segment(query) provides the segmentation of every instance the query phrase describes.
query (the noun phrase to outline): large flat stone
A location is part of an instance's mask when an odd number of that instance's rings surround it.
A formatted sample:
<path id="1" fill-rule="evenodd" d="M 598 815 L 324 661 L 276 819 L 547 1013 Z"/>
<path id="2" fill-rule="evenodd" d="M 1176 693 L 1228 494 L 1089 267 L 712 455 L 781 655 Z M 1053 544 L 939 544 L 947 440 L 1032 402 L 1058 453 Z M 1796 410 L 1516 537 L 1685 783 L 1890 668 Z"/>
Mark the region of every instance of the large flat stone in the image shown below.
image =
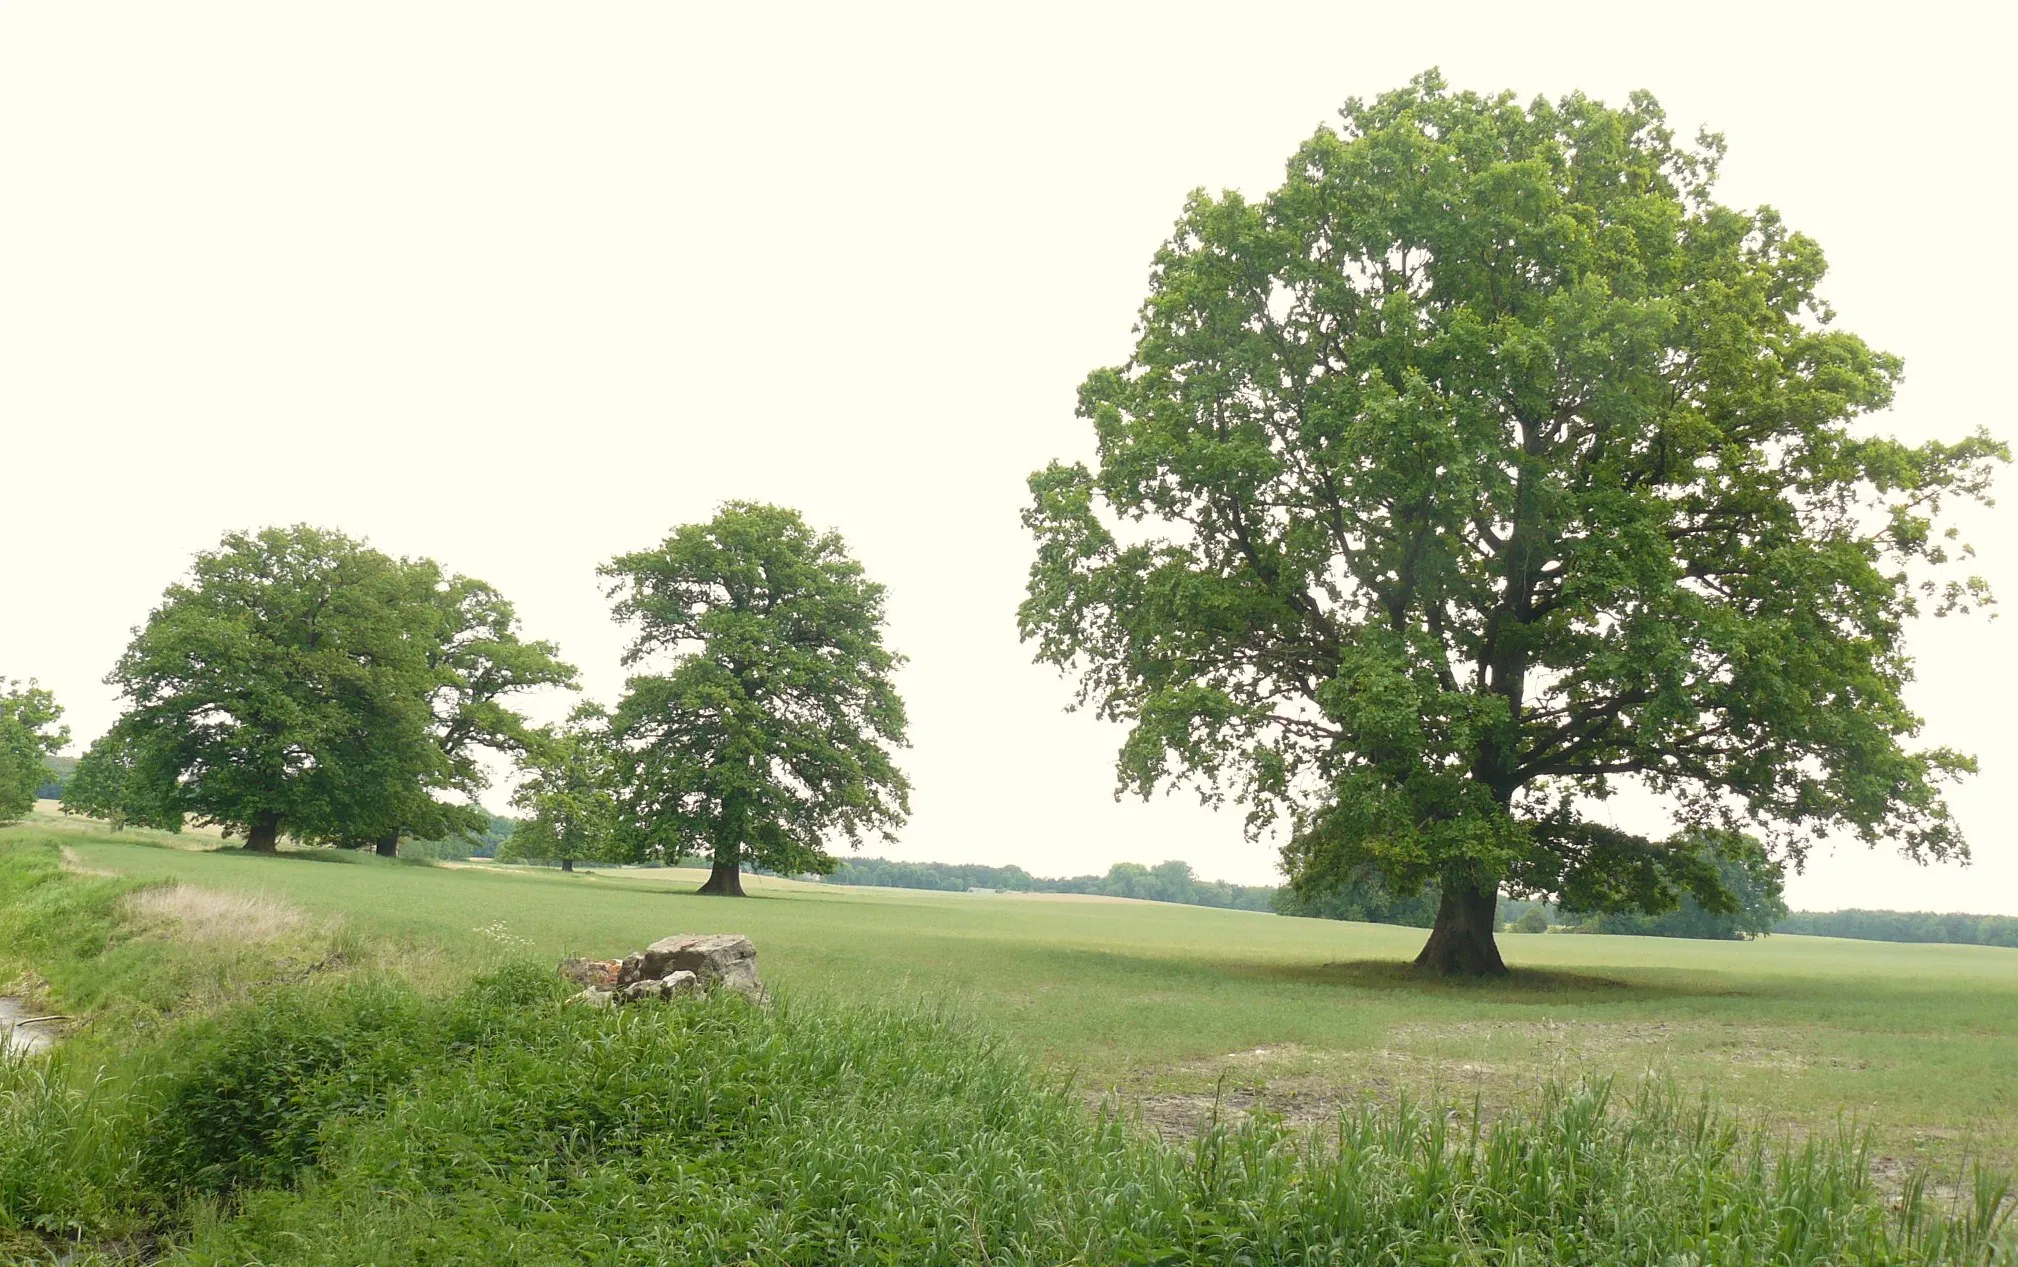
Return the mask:
<path id="1" fill-rule="evenodd" d="M 653 943 L 643 951 L 623 960 L 622 983 L 663 978 L 677 971 L 693 972 L 704 985 L 730 988 L 752 996 L 762 993 L 756 967 L 756 949 L 748 937 L 736 934 L 696 934 L 667 937 Z"/>

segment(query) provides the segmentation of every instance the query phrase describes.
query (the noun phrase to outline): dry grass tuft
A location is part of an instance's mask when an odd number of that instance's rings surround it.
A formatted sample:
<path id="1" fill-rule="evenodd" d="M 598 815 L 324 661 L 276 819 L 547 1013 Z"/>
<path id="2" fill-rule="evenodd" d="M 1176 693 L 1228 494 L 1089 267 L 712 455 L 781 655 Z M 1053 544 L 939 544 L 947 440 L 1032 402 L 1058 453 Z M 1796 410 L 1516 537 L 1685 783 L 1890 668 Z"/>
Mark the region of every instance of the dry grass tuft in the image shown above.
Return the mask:
<path id="1" fill-rule="evenodd" d="M 127 900 L 134 915 L 145 921 L 173 924 L 176 934 L 194 941 L 234 941 L 244 943 L 261 943 L 277 940 L 308 925 L 308 914 L 276 898 L 257 894 L 224 892 L 180 884 L 140 891 Z"/>

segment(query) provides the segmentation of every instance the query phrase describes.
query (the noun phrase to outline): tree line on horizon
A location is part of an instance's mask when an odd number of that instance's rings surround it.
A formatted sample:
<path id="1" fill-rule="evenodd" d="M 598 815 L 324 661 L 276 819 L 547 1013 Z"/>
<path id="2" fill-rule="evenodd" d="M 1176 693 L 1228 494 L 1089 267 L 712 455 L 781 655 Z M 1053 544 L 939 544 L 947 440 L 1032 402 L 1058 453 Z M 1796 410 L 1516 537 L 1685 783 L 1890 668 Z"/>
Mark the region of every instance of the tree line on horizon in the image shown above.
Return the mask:
<path id="1" fill-rule="evenodd" d="M 907 888 L 938 891 L 985 889 L 1002 892 L 1080 894 L 1148 900 L 1233 910 L 1268 911 L 1277 891 L 1274 886 L 1249 886 L 1199 878 L 1188 863 L 1174 859 L 1151 866 L 1132 862 L 1115 862 L 1105 874 L 1052 878 L 1036 876 L 1019 866 L 894 861 L 872 857 L 852 857 L 841 862 L 824 880 L 829 884 Z"/>
<path id="2" fill-rule="evenodd" d="M 1306 917 L 1429 928 L 1438 904 L 1434 893 L 1395 897 L 1371 878 L 1312 897 L 1300 896 L 1292 886 L 1244 885 L 1198 878 L 1187 863 L 1173 860 L 1154 865 L 1115 863 L 1106 874 L 1043 878 L 1014 865 L 896 861 L 873 857 L 854 857 L 842 861 L 824 883 L 949 892 L 973 891 L 1087 894 Z M 1726 879 L 1740 894 L 1739 911 L 1711 913 L 1687 896 L 1675 910 L 1655 914 L 1563 911 L 1552 904 L 1501 898 L 1495 915 L 1500 928 L 1536 933 L 1554 928 L 1576 933 L 1737 940 L 1777 933 L 1882 941 L 1960 944 L 2018 948 L 2018 916 L 1845 909 L 1831 912 L 1789 911 L 1784 902 L 1781 876 L 1754 863 L 1751 869 L 1734 869 Z"/>

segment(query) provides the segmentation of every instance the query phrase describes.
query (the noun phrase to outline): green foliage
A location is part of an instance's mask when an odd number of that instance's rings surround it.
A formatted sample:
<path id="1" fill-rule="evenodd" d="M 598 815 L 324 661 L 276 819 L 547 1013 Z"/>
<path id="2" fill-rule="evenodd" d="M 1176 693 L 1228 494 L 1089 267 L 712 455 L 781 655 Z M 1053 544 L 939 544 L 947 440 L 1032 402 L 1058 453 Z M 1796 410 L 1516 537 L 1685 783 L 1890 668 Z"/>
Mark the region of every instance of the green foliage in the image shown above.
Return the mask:
<path id="1" fill-rule="evenodd" d="M 905 743 L 906 713 L 890 676 L 902 660 L 883 644 L 884 589 L 868 579 L 836 533 L 815 533 L 794 510 L 732 501 L 709 523 L 682 526 L 655 549 L 620 556 L 604 566 L 617 617 L 635 630 L 623 663 L 652 669 L 632 676 L 611 722 L 624 829 L 634 856 L 711 855 L 719 869 L 746 863 L 784 873 L 824 873 L 834 865 L 824 842 L 837 833 L 858 847 L 865 832 L 889 833 L 908 814 L 908 784 L 889 752 Z"/>
<path id="2" fill-rule="evenodd" d="M 525 813 L 496 852 L 499 859 L 513 861 L 621 860 L 625 855 L 618 836 L 619 810 L 612 790 L 617 780 L 617 763 L 602 709 L 587 705 L 577 710 L 566 727 L 542 731 L 529 743 L 523 780 L 512 796 L 512 805 Z"/>
<path id="3" fill-rule="evenodd" d="M 502 702 L 509 693 L 573 681 L 548 644 L 521 642 L 511 606 L 482 582 L 445 574 L 430 560 L 396 560 L 338 533 L 301 526 L 227 535 L 218 550 L 198 555 L 188 581 L 171 586 L 108 680 L 120 687 L 130 709 L 87 753 L 64 799 L 68 810 L 114 821 L 176 828 L 188 814 L 268 848 L 281 830 L 303 841 L 356 843 L 408 833 L 436 838 L 483 827 L 488 816 L 474 805 L 439 798 L 438 792 L 473 798 L 484 789 L 480 750 L 514 751 L 524 742 L 525 724 Z"/>
<path id="4" fill-rule="evenodd" d="M 1437 908 L 1437 893 L 1432 885 L 1410 893 L 1395 893 L 1374 869 L 1363 866 L 1343 875 L 1306 876 L 1302 883 L 1279 888 L 1272 906 L 1279 914 L 1428 928 L 1433 924 Z"/>
<path id="5" fill-rule="evenodd" d="M 480 830 L 463 830 L 441 840 L 407 839 L 399 844 L 399 857 L 421 861 L 463 860 L 494 857 L 502 844 L 515 828 L 517 820 L 485 812 L 486 825 Z"/>
<path id="6" fill-rule="evenodd" d="M 1564 912 L 1579 932 L 1720 939 L 1737 939 L 1760 936 L 1773 931 L 1789 914 L 1783 898 L 1784 870 L 1754 841 L 1741 841 L 1733 853 L 1716 855 L 1721 889 L 1734 899 L 1727 910 L 1709 910 L 1692 895 L 1685 895 L 1678 909 L 1657 914 L 1629 912 L 1598 912 L 1578 920 L 1576 912 Z"/>
<path id="7" fill-rule="evenodd" d="M 460 861 L 472 858 L 492 858 L 516 829 L 518 820 L 504 816 L 485 813 L 486 823 L 480 830 L 465 830 L 441 840 L 409 839 L 400 843 L 400 856 L 414 860 L 429 861 L 451 860 Z"/>
<path id="8" fill-rule="evenodd" d="M 1729 896 L 1726 908 L 1710 911 L 1692 894 L 1683 895 L 1679 909 L 1661 913 L 1557 911 L 1553 904 L 1502 898 L 1497 904 L 1496 924 L 1520 932 L 1540 932 L 1561 922 L 1583 933 L 1684 937 L 1726 940 L 1763 935 L 1785 917 L 1782 868 L 1755 839 L 1725 834 L 1696 846 L 1718 867 L 1720 890 Z M 1304 887 L 1288 886 L 1277 892 L 1273 908 L 1283 914 L 1427 927 L 1432 926 L 1440 898 L 1434 883 L 1413 894 L 1394 894 L 1371 867 L 1364 867 L 1346 876 Z"/>
<path id="9" fill-rule="evenodd" d="M 53 842 L 10 840 L 0 843 L 0 978 L 32 972 L 52 973 L 60 985 L 78 991 L 114 937 L 118 924 L 117 901 L 134 887 L 131 882 L 95 877 L 66 876 L 60 868 L 58 848 Z"/>
<path id="10" fill-rule="evenodd" d="M 370 832 L 385 812 L 385 786 L 423 764 L 431 779 L 447 774 L 425 737 L 429 606 L 401 564 L 340 534 L 302 526 L 226 535 L 219 549 L 198 555 L 187 581 L 171 585 L 108 679 L 128 700 L 129 710 L 85 758 L 105 771 L 93 792 L 139 791 L 128 820 L 153 822 L 191 815 L 268 844 L 279 830 L 312 840 Z M 77 796 L 76 809 L 103 810 L 100 796 Z"/>
<path id="11" fill-rule="evenodd" d="M 1131 359 L 1088 376 L 1079 401 L 1099 447 L 1095 466 L 1053 464 L 1032 476 L 1026 522 L 1038 542 L 1020 627 L 1040 658 L 1077 677 L 1081 702 L 1130 728 L 1117 765 L 1122 786 L 1145 793 L 1176 780 L 1247 801 L 1253 832 L 1287 820 L 1286 870 L 1300 882 L 1374 868 L 1402 893 L 1435 881 L 1470 910 L 1500 885 L 1583 909 L 1663 911 L 1687 892 L 1712 911 L 1730 904 L 1696 830 L 1660 842 L 1612 829 L 1587 811 L 1627 777 L 1662 795 L 1685 828 L 1756 829 L 1796 860 L 1820 831 L 1895 842 L 1915 859 L 1967 856 L 1939 785 L 1975 767 L 1957 752 L 1909 746 L 1920 723 L 1904 703 L 1906 620 L 1989 601 L 1981 580 L 1939 575 L 1964 550 L 1936 522 L 1946 501 L 1983 498 L 2006 447 L 1983 434 L 1913 447 L 1868 433 L 1859 420 L 1891 403 L 1901 363 L 1829 324 L 1820 247 L 1766 210 L 1736 211 L 1712 200 L 1721 139 L 1678 145 L 1650 96 L 1613 108 L 1578 95 L 1554 103 L 1451 92 L 1433 72 L 1371 103 L 1355 100 L 1292 156 L 1283 185 L 1260 200 L 1194 193 L 1156 263 Z"/>
<path id="12" fill-rule="evenodd" d="M 412 990 L 381 982 L 357 982 L 335 988 L 277 991 L 219 1018 L 204 1020 L 176 1034 L 159 1053 L 149 1098 L 150 1122 L 139 1156 L 142 1180 L 153 1191 L 177 1195 L 222 1193 L 239 1187 L 288 1184 L 317 1157 L 323 1132 L 340 1115 L 382 1108 L 391 1089 L 407 1082 L 426 1055 L 442 1056 L 444 1045 L 433 1027 L 441 1021 Z"/>
<path id="13" fill-rule="evenodd" d="M 65 784 L 74 771 L 78 762 L 78 758 L 62 756 L 52 756 L 46 759 L 44 780 L 35 790 L 36 799 L 60 800 Z"/>
<path id="14" fill-rule="evenodd" d="M 1151 867 L 1127 862 L 1113 864 L 1104 876 L 1080 876 L 1046 885 L 1048 891 L 1082 893 L 1221 908 L 1268 911 L 1273 886 L 1240 886 L 1197 878 L 1188 863 L 1172 860 Z"/>
<path id="15" fill-rule="evenodd" d="M 1126 862 L 1114 864 L 1106 874 L 1059 878 L 1034 877 L 1020 867 L 926 862 L 897 862 L 874 858 L 857 858 L 841 862 L 825 880 L 831 884 L 906 888 L 941 891 L 962 891 L 979 888 L 1010 892 L 1069 893 L 1131 898 L 1226 909 L 1268 910 L 1277 891 L 1271 886 L 1243 886 L 1198 878 L 1187 863 L 1171 860 L 1152 867 Z"/>
<path id="16" fill-rule="evenodd" d="M 889 887 L 948 892 L 963 892 L 976 888 L 1007 892 L 1033 892 L 1043 881 L 1017 866 L 998 867 L 982 864 L 961 864 L 896 861 L 873 857 L 855 857 L 841 861 L 825 878 L 826 883 L 835 885 Z"/>
<path id="17" fill-rule="evenodd" d="M 429 738 L 442 757 L 444 776 L 432 782 L 422 776 L 405 789 L 406 812 L 391 829 L 427 838 L 487 832 L 493 819 L 479 802 L 489 785 L 483 754 L 525 755 L 534 738 L 526 720 L 509 705 L 509 697 L 548 687 L 575 688 L 576 668 L 559 660 L 557 647 L 550 642 L 522 640 L 514 607 L 486 582 L 443 572 L 431 559 L 407 563 L 431 595 L 436 622 L 428 653 L 427 707 L 431 718 Z M 444 801 L 438 791 L 462 799 Z"/>
<path id="18" fill-rule="evenodd" d="M 1790 934 L 1910 943 L 1946 943 L 2018 948 L 2018 916 L 1846 909 L 1832 912 L 1794 912 L 1783 917 L 1771 931 Z"/>
<path id="19" fill-rule="evenodd" d="M 102 820 L 117 831 L 135 825 L 180 833 L 185 822 L 181 804 L 175 797 L 173 785 L 161 779 L 160 771 L 143 766 L 143 749 L 133 728 L 115 727 L 88 748 L 65 782 L 60 804 L 64 812 Z"/>
<path id="20" fill-rule="evenodd" d="M 38 686 L 32 679 L 26 683 L 0 678 L 0 824 L 16 820 L 32 809 L 40 788 L 50 775 L 46 763 L 68 739 L 68 729 L 60 724 L 62 712 L 52 693 Z"/>

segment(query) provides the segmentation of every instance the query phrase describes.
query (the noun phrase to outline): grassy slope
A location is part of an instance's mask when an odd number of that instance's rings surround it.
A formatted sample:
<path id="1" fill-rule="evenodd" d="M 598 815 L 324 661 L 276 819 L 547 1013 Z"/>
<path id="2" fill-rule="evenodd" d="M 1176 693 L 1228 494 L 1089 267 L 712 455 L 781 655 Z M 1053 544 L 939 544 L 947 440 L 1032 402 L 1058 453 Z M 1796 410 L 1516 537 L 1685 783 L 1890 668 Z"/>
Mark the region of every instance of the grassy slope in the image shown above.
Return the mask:
<path id="1" fill-rule="evenodd" d="M 1788 936 L 1747 944 L 1561 935 L 1503 938 L 1517 981 L 1488 987 L 1418 983 L 1397 972 L 1422 935 L 1413 930 L 1154 904 L 836 888 L 758 881 L 755 899 L 737 904 L 684 893 L 698 877 L 662 871 L 566 877 L 555 872 L 426 867 L 323 854 L 266 858 L 161 847 L 137 832 L 117 837 L 45 819 L 14 830 L 59 832 L 84 864 L 134 875 L 270 893 L 315 911 L 341 914 L 354 933 L 437 942 L 477 959 L 503 948 L 613 955 L 674 931 L 741 931 L 757 939 L 766 980 L 784 988 L 860 1000 L 945 999 L 1049 1065 L 1080 1069 L 1085 1084 L 1121 1087 L 1155 1113 L 1185 1114 L 1225 1076 L 1233 1089 L 1265 1085 L 1277 1105 L 1319 1114 L 1355 1092 L 1481 1093 L 1496 1101 L 1555 1073 L 1664 1071 L 1781 1122 L 1818 1124 L 1844 1112 L 1882 1128 L 1888 1152 L 1927 1150 L 1951 1159 L 1965 1141 L 2009 1159 L 2018 1141 L 2018 951 L 1984 947 L 1908 946 Z"/>

